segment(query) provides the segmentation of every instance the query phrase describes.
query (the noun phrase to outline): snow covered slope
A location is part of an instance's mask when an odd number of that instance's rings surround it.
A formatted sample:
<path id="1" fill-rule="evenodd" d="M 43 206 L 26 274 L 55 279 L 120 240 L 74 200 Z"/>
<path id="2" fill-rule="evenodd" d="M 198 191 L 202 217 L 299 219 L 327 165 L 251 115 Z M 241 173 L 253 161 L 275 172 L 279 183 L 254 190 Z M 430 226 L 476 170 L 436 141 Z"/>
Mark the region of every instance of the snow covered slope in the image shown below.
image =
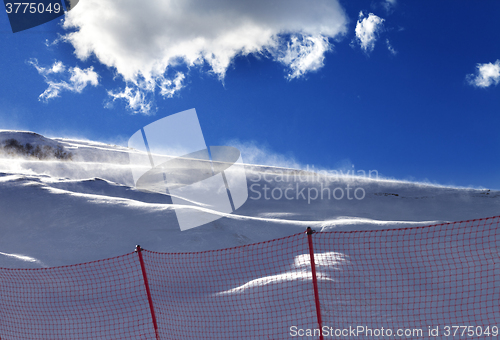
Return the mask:
<path id="1" fill-rule="evenodd" d="M 445 187 L 406 182 L 347 176 L 334 178 L 283 168 L 250 165 L 246 167 L 249 195 L 247 202 L 234 213 L 200 227 L 181 232 L 176 217 L 173 203 L 168 195 L 142 192 L 134 188 L 128 157 L 129 148 L 95 142 L 57 138 L 51 139 L 30 132 L 12 131 L 0 131 L 0 144 L 4 149 L 8 140 L 16 139 L 19 145 L 50 146 L 52 150 L 62 150 L 68 157 L 60 158 L 51 154 L 41 160 L 28 154 L 0 153 L 0 249 L 0 267 L 23 268 L 34 268 L 72 264 L 115 256 L 132 251 L 137 243 L 147 249 L 164 252 L 185 252 L 224 248 L 276 238 L 303 231 L 309 226 L 316 230 L 389 228 L 422 225 L 500 215 L 500 192 L 496 191 Z"/>

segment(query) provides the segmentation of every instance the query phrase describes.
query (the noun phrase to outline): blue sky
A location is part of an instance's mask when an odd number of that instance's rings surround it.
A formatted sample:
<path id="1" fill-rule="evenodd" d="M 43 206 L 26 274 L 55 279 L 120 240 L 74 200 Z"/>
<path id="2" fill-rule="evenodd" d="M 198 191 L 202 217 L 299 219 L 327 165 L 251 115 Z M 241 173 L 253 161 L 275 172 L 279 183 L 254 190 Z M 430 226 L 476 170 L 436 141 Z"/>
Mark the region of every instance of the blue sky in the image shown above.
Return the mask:
<path id="1" fill-rule="evenodd" d="M 500 2 L 491 0 L 478 2 L 434 1 L 340 1 L 318 0 L 313 7 L 304 1 L 276 1 L 272 7 L 265 0 L 237 6 L 226 0 L 213 1 L 210 9 L 188 0 L 178 9 L 165 8 L 160 0 L 152 0 L 147 3 L 125 0 L 118 6 L 110 0 L 82 0 L 67 16 L 23 32 L 11 33 L 7 15 L 0 15 L 0 129 L 25 129 L 51 136 L 67 136 L 125 144 L 127 140 L 138 129 L 162 117 L 195 107 L 208 145 L 240 144 L 248 152 L 258 150 L 269 159 L 277 155 L 303 165 L 332 169 L 353 164 L 356 169 L 375 170 L 388 177 L 464 186 L 478 186 L 500 189 L 500 138 L 498 134 L 500 97 L 500 21 L 493 19 L 500 15 Z"/>

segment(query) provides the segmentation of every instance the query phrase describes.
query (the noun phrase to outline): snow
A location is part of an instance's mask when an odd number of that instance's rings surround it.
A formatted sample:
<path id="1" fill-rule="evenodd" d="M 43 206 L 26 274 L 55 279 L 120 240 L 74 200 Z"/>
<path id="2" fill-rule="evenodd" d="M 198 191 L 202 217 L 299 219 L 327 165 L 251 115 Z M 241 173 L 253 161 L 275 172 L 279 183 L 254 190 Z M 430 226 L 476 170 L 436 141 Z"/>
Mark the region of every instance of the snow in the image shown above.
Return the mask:
<path id="1" fill-rule="evenodd" d="M 29 131 L 0 131 L 0 144 L 11 137 L 24 144 L 59 146 L 72 153 L 72 160 L 41 160 L 18 157 L 0 158 L 0 267 L 15 268 L 35 268 L 67 265 L 111 257 L 132 251 L 137 243 L 146 249 L 161 252 L 190 252 L 225 248 L 273 239 L 304 231 L 308 226 L 318 231 L 384 229 L 416 226 L 499 215 L 500 208 L 500 192 L 483 189 L 457 188 L 401 181 L 345 176 L 337 178 L 334 182 L 311 173 L 303 173 L 307 181 L 291 181 L 297 170 L 266 166 L 246 165 L 248 187 L 254 186 L 246 203 L 234 213 L 229 215 L 211 211 L 222 218 L 205 225 L 186 231 L 180 231 L 174 209 L 184 209 L 194 214 L 197 208 L 174 205 L 168 195 L 142 192 L 134 188 L 127 154 L 134 151 L 125 147 L 96 142 L 61 138 L 47 138 Z M 309 201 L 296 193 L 303 188 L 305 194 L 326 188 L 347 187 L 364 188 L 364 199 L 317 199 Z M 289 187 L 293 188 L 293 201 L 284 197 L 273 199 L 270 194 L 274 189 L 282 191 Z M 284 174 L 290 175 L 287 183 L 276 179 Z M 269 188 L 267 199 L 263 190 L 265 185 Z M 258 200 L 256 190 L 262 195 Z"/>
<path id="2" fill-rule="evenodd" d="M 265 331 L 274 338 L 288 333 L 291 325 L 304 329 L 314 327 L 316 318 L 311 281 L 310 259 L 306 243 L 287 242 L 303 236 L 297 235 L 252 247 L 228 249 L 220 259 L 218 252 L 196 253 L 200 251 L 227 248 L 274 239 L 305 231 L 308 226 L 317 231 L 356 231 L 412 227 L 500 215 L 500 192 L 484 189 L 458 188 L 393 180 L 346 176 L 333 178 L 306 171 L 259 165 L 246 165 L 249 200 L 232 215 L 203 208 L 173 204 L 169 195 L 141 191 L 134 188 L 127 153 L 136 151 L 124 147 L 89 141 L 45 137 L 25 131 L 0 131 L 0 145 L 12 137 L 23 144 L 59 147 L 72 154 L 71 159 L 50 158 L 43 160 L 11 155 L 0 158 L 0 268 L 43 268 L 67 265 L 108 258 L 132 252 L 137 244 L 148 250 L 184 254 L 141 253 L 155 269 L 148 276 L 158 315 L 171 315 L 158 320 L 160 331 L 169 334 L 188 329 L 192 339 L 217 338 L 220 331 L 235 335 L 248 328 L 247 338 L 260 339 Z M 314 241 L 315 259 L 324 325 L 346 328 L 352 325 L 376 328 L 386 324 L 425 328 L 422 322 L 460 325 L 472 320 L 478 325 L 486 325 L 497 318 L 499 289 L 496 276 L 500 267 L 497 261 L 500 241 L 489 228 L 478 228 L 470 239 L 457 232 L 452 225 L 443 224 L 426 235 L 424 228 L 406 228 L 404 242 L 394 242 L 394 232 L 378 233 L 376 239 L 368 233 L 325 233 Z M 130 253 L 116 262 L 95 262 L 95 276 L 104 280 L 110 275 L 115 283 L 100 298 L 67 307 L 65 299 L 45 303 L 60 289 L 74 298 L 94 289 L 100 282 L 77 270 L 79 266 L 56 268 L 46 271 L 12 271 L 18 280 L 7 280 L 6 306 L 18 306 L 16 297 L 23 296 L 19 304 L 43 303 L 44 312 L 34 309 L 19 318 L 17 307 L 9 312 L 11 329 L 41 334 L 62 321 L 55 317 L 46 322 L 46 315 L 57 315 L 58 302 L 68 308 L 64 321 L 68 334 L 90 334 L 87 324 L 79 321 L 81 316 L 91 316 L 111 330 L 124 319 L 148 320 L 148 306 L 136 307 L 140 300 L 135 294 L 144 289 L 126 275 L 140 276 L 138 261 L 124 271 Z M 194 216 L 200 210 L 221 218 L 197 228 L 181 231 L 175 213 L 176 208 Z M 76 278 L 70 285 L 55 286 L 43 276 L 70 269 Z M 469 301 L 468 289 L 474 289 L 489 301 Z M 339 188 L 346 191 L 342 199 L 326 196 Z M 152 326 L 143 324 L 135 330 L 145 335 Z M 355 198 L 356 188 L 363 188 L 363 199 Z M 480 315 L 462 315 L 462 307 L 469 312 L 480 311 Z M 456 246 L 446 248 L 438 243 L 443 239 Z M 29 319 L 33 328 L 22 329 Z M 398 270 L 403 264 L 414 271 Z M 106 311 L 120 308 L 121 315 Z M 465 224 L 456 228 L 470 228 Z"/>

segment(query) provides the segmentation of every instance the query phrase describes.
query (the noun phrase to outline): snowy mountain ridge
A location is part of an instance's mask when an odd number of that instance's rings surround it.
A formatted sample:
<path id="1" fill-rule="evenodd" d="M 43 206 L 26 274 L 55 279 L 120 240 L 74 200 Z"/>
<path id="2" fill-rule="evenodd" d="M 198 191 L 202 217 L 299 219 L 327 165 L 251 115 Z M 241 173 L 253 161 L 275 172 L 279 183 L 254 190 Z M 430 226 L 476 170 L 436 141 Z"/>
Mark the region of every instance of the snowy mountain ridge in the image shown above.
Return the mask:
<path id="1" fill-rule="evenodd" d="M 47 138 L 35 133 L 20 131 L 0 131 L 0 144 L 13 138 L 21 145 L 29 144 L 59 148 L 71 155 L 71 159 L 52 158 L 44 160 L 27 157 L 0 156 L 0 267 L 23 268 L 35 268 L 79 263 L 129 253 L 137 243 L 147 249 L 165 252 L 186 252 L 225 248 L 272 239 L 304 231 L 307 226 L 317 230 L 360 230 L 410 227 L 500 215 L 500 192 L 486 189 L 457 188 L 393 180 L 346 176 L 341 176 L 332 180 L 311 172 L 269 166 L 249 165 L 245 167 L 249 192 L 248 201 L 233 214 L 210 213 L 221 215 L 220 219 L 197 228 L 180 232 L 174 209 L 197 209 L 173 205 L 168 195 L 138 191 L 134 186 L 128 160 L 129 148 L 96 142 L 57 138 Z M 347 187 L 365 192 L 363 199 L 326 197 L 327 187 L 331 195 L 335 189 L 343 190 Z M 298 181 L 289 176 L 288 181 L 276 180 L 281 174 L 298 172 L 307 180 Z M 307 193 L 319 196 L 308 200 Z"/>

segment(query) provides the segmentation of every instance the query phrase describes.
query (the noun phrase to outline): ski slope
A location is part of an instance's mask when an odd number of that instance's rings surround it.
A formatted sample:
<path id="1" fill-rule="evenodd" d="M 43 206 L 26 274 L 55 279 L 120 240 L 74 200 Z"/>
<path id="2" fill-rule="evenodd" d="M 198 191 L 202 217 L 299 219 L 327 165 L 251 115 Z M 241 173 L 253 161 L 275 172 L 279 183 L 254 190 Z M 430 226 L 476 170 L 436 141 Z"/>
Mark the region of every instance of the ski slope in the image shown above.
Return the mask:
<path id="1" fill-rule="evenodd" d="M 302 180 L 292 180 L 298 170 L 261 165 L 249 165 L 245 168 L 249 190 L 249 200 L 232 215 L 220 214 L 221 218 L 204 226 L 180 232 L 174 209 L 194 209 L 172 205 L 169 195 L 142 192 L 135 189 L 129 165 L 128 153 L 134 151 L 125 147 L 90 141 L 46 137 L 27 131 L 0 131 L 0 144 L 14 138 L 21 144 L 61 147 L 72 156 L 69 160 L 53 158 L 41 160 L 0 153 L 0 267 L 15 268 L 39 268 L 72 264 L 106 258 L 130 252 L 138 243 L 145 249 L 162 252 L 188 252 L 226 248 L 273 239 L 304 231 L 308 226 L 318 231 L 380 229 L 415 226 L 500 215 L 500 192 L 486 189 L 457 188 L 401 181 L 348 176 L 339 177 L 332 183 L 330 179 L 311 172 L 300 172 Z M 311 191 L 337 187 L 344 188 L 348 185 L 352 188 L 364 188 L 364 199 L 317 199 L 309 201 L 295 191 Z M 274 189 L 282 191 L 288 187 L 300 189 L 291 192 L 289 198 L 274 199 L 269 193 Z M 267 200 L 264 191 L 264 185 L 268 188 Z"/>

